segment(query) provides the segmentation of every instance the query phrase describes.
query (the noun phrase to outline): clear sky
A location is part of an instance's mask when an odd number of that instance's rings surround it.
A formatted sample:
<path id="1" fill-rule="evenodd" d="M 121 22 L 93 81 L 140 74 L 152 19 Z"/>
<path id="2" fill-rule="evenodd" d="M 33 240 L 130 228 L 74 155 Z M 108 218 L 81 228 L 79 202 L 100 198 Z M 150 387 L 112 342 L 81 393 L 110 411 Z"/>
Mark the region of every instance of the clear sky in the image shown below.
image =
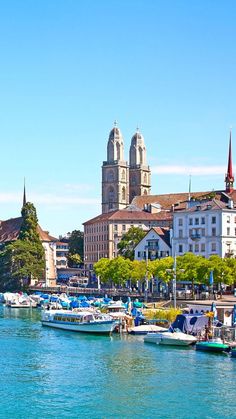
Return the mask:
<path id="1" fill-rule="evenodd" d="M 131 138 L 138 124 L 145 139 L 148 161 L 152 171 L 152 194 L 188 191 L 189 174 L 192 174 L 192 191 L 219 189 L 223 188 L 227 162 L 229 131 L 232 125 L 233 164 L 236 161 L 236 0 L 201 0 L 195 1 L 177 0 L 1 0 L 0 5 L 0 138 L 1 144 L 0 219 L 18 216 L 21 208 L 24 176 L 26 177 L 27 199 L 35 204 L 41 226 L 55 236 L 81 227 L 83 222 L 99 214 L 101 210 L 101 166 L 106 157 L 106 148 L 109 132 L 116 118 L 124 138 L 126 160 L 128 155 Z"/>

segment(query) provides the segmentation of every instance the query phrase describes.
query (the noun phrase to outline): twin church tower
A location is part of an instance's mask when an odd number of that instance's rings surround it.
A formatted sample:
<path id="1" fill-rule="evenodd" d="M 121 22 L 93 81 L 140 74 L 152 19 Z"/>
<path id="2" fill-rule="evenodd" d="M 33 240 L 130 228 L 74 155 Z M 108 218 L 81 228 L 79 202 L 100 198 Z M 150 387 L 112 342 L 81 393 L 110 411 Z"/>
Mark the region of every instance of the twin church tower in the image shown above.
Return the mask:
<path id="1" fill-rule="evenodd" d="M 114 126 L 109 135 L 107 147 L 107 160 L 103 162 L 102 169 L 102 213 L 106 213 L 113 210 L 117 210 L 126 208 L 135 196 L 146 195 L 150 195 L 151 185 L 151 172 L 146 160 L 146 149 L 143 137 L 138 128 L 131 140 L 131 144 L 129 152 L 129 164 L 124 159 L 124 141 L 120 130 L 115 122 Z"/>

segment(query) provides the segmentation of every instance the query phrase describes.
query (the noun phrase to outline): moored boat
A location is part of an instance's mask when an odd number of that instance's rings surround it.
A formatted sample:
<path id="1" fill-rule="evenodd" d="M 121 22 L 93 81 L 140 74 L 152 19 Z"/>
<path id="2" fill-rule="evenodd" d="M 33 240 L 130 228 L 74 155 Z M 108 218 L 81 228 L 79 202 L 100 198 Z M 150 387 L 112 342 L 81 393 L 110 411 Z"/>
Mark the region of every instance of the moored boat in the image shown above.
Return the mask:
<path id="1" fill-rule="evenodd" d="M 60 329 L 74 331 L 79 332 L 99 334 L 111 334 L 117 325 L 117 321 L 113 319 L 109 316 L 101 313 L 95 313 L 88 311 L 59 310 L 47 310 L 42 312 L 42 325 Z"/>
<path id="2" fill-rule="evenodd" d="M 201 341 L 196 344 L 196 350 L 206 351 L 211 352 L 219 352 L 217 353 L 227 352 L 230 350 L 230 346 L 229 345 L 219 341 Z"/>
<path id="3" fill-rule="evenodd" d="M 128 329 L 128 333 L 130 334 L 137 335 L 146 335 L 155 334 L 159 332 L 169 331 L 168 330 L 168 329 L 155 325 L 151 324 L 142 324 L 144 325 L 135 326 Z M 145 338 L 144 339 L 145 341 Z"/>
<path id="4" fill-rule="evenodd" d="M 195 344 L 197 342 L 197 338 L 194 336 L 183 333 L 179 331 L 166 331 L 168 332 L 156 333 L 156 344 L 163 345 L 183 346 L 187 346 Z"/>

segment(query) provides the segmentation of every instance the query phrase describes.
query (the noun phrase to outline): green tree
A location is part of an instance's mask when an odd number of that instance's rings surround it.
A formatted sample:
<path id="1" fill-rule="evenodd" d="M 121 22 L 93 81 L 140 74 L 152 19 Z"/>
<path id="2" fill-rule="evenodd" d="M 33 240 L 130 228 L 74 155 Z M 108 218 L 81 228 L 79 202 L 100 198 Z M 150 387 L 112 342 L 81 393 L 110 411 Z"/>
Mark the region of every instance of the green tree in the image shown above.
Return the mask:
<path id="1" fill-rule="evenodd" d="M 146 234 L 141 228 L 135 227 L 131 227 L 128 231 L 128 232 L 124 234 L 121 240 L 118 244 L 118 246 L 117 244 L 119 256 L 120 255 L 131 260 L 134 260 L 134 249 L 139 242 L 143 239 Z"/>
<path id="2" fill-rule="evenodd" d="M 38 279 L 42 277 L 45 271 L 45 252 L 38 233 L 38 221 L 35 206 L 30 203 L 26 203 L 22 209 L 22 223 L 19 234 L 19 238 L 14 242 L 7 244 L 0 253 L 0 281 L 2 289 L 14 289 L 28 286 L 30 282 L 31 278 Z"/>
<path id="3" fill-rule="evenodd" d="M 78 254 L 69 254 L 68 257 L 69 265 L 73 267 L 76 266 L 80 265 L 82 262 L 81 256 Z"/>
<path id="4" fill-rule="evenodd" d="M 81 260 L 80 264 L 83 260 L 84 256 L 84 233 L 79 230 L 74 230 L 70 235 L 69 239 L 68 240 L 68 264 L 69 266 L 73 266 L 74 263 L 73 258 L 70 257 L 74 255 L 79 255 L 81 259 Z"/>
<path id="5" fill-rule="evenodd" d="M 111 261 L 107 258 L 101 258 L 99 261 L 94 264 L 93 268 L 95 273 L 98 278 L 99 275 L 101 283 L 108 283 L 110 280 L 110 269 Z"/>
<path id="6" fill-rule="evenodd" d="M 127 280 L 130 279 L 131 271 L 131 265 L 130 260 L 124 258 L 124 257 L 119 256 L 116 258 L 111 260 L 110 263 L 110 278 L 115 285 L 124 285 Z"/>

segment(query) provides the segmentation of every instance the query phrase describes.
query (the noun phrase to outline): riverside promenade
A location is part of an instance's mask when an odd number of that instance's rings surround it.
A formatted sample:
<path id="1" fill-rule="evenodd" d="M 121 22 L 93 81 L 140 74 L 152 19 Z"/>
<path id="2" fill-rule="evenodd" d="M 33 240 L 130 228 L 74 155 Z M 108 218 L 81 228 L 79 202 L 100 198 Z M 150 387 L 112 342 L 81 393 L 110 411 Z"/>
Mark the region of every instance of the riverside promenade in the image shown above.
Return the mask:
<path id="1" fill-rule="evenodd" d="M 130 297 L 132 300 L 137 298 L 141 301 L 145 301 L 145 293 L 140 292 L 130 291 L 127 289 L 103 288 L 99 289 L 95 288 L 75 287 L 70 287 L 62 285 L 60 285 L 53 287 L 30 287 L 30 292 L 39 292 L 51 294 L 62 293 L 66 293 L 72 296 L 84 295 L 86 296 L 103 297 L 106 295 L 111 298 L 118 299 L 126 298 Z M 176 300 L 178 306 L 183 307 L 191 302 L 203 305 L 210 305 L 214 300 L 218 306 L 234 306 L 236 303 L 236 298 L 233 294 L 227 295 L 217 296 L 213 294 L 207 297 L 206 299 L 205 295 L 198 294 L 193 297 L 189 294 L 190 295 L 184 295 L 181 297 L 177 296 Z M 148 293 L 148 302 L 161 303 L 166 306 L 169 306 L 173 304 L 172 298 L 163 298 L 163 296 L 153 293 L 154 294 Z"/>

